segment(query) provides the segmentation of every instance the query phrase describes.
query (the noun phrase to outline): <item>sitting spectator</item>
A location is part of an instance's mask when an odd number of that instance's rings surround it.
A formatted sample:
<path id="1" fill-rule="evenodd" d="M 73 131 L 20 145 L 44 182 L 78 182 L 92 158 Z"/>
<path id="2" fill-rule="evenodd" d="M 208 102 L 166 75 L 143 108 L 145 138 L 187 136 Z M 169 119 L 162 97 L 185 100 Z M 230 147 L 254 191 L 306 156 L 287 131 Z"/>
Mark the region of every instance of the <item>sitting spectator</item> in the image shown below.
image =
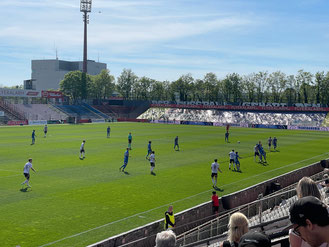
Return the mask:
<path id="1" fill-rule="evenodd" d="M 163 231 L 157 234 L 156 239 L 156 246 L 154 247 L 175 247 L 176 243 L 176 236 L 174 232 L 170 230 L 165 230 L 167 231 Z"/>
<path id="2" fill-rule="evenodd" d="M 307 177 L 303 177 L 298 183 L 296 188 L 297 196 L 299 199 L 307 196 L 313 196 L 321 200 L 322 200 L 321 194 L 316 184 L 311 178 Z M 308 244 L 301 238 L 292 231 L 290 229 L 289 235 L 289 239 L 291 247 L 310 247 L 310 245 Z"/>
<path id="3" fill-rule="evenodd" d="M 328 174 L 324 174 L 323 176 L 323 180 L 325 180 L 320 183 L 322 187 L 329 187 L 329 175 Z"/>
<path id="4" fill-rule="evenodd" d="M 249 232 L 251 233 L 247 233 L 242 236 L 239 244 L 238 247 L 271 247 L 271 241 L 268 236 L 265 235 L 259 232 Z"/>
<path id="5" fill-rule="evenodd" d="M 248 224 L 248 220 L 246 216 L 243 214 L 238 212 L 231 215 L 228 226 L 228 240 L 225 241 L 219 246 L 224 247 L 233 247 L 233 246 L 237 247 L 239 243 L 240 239 L 243 234 L 247 233 L 249 229 Z"/>
<path id="6" fill-rule="evenodd" d="M 293 232 L 298 236 L 307 242 L 309 246 L 318 247 L 329 246 L 329 215 L 327 206 L 321 201 L 317 198 L 313 196 L 307 196 L 296 201 L 290 208 L 290 220 L 293 225 Z"/>

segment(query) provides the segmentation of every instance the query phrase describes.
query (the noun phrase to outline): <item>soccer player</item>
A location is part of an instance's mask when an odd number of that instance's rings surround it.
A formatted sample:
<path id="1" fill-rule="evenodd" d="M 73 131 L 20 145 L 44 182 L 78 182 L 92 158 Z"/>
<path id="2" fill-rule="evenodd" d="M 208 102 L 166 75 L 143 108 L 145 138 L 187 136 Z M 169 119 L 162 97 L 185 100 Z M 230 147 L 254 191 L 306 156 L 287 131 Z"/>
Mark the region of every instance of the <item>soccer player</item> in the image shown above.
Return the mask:
<path id="1" fill-rule="evenodd" d="M 266 158 L 266 153 L 263 147 L 262 146 L 261 142 L 259 142 L 259 149 L 260 157 L 259 155 L 260 159 L 260 162 L 263 162 L 262 159 L 264 156 L 264 162 L 267 163 Z"/>
<path id="2" fill-rule="evenodd" d="M 32 133 L 32 141 L 31 145 L 35 144 L 35 136 L 36 138 L 35 130 L 33 130 Z"/>
<path id="3" fill-rule="evenodd" d="M 148 156 L 152 154 L 151 141 L 149 141 L 148 146 L 148 151 L 146 157 L 147 160 L 148 158 Z"/>
<path id="4" fill-rule="evenodd" d="M 80 148 L 80 157 L 79 155 L 80 159 L 84 159 L 85 157 L 85 149 L 84 151 L 85 140 L 83 140 L 83 141 Z M 82 155 L 83 153 L 83 158 L 81 157 Z"/>
<path id="5" fill-rule="evenodd" d="M 235 171 L 235 162 L 234 164 L 235 157 L 235 153 L 233 149 L 229 154 L 230 159 L 229 164 L 229 170 L 231 170 L 231 164 L 233 164 L 233 167 Z"/>
<path id="6" fill-rule="evenodd" d="M 150 168 L 151 174 L 154 175 L 154 172 L 153 171 L 155 167 L 155 153 L 153 150 L 149 158 L 151 168 L 150 166 Z"/>
<path id="7" fill-rule="evenodd" d="M 176 150 L 179 151 L 178 137 L 177 135 L 174 141 L 174 150 L 176 151 L 175 147 L 176 149 L 176 145 L 178 149 Z"/>
<path id="8" fill-rule="evenodd" d="M 124 172 L 124 170 L 126 167 L 128 163 L 129 153 L 129 148 L 127 148 L 124 154 L 124 164 L 119 168 L 119 172 L 120 171 Z"/>
<path id="9" fill-rule="evenodd" d="M 217 188 L 216 184 L 217 184 L 218 171 L 222 173 L 222 172 L 219 167 L 219 163 L 218 165 L 217 160 L 216 158 L 212 164 L 211 163 L 211 168 L 212 174 L 211 174 L 213 186 L 213 188 Z"/>
<path id="10" fill-rule="evenodd" d="M 44 138 L 46 138 L 48 128 L 46 123 L 46 125 L 44 127 Z"/>
<path id="11" fill-rule="evenodd" d="M 275 136 L 273 139 L 273 143 L 274 151 L 276 151 L 277 143 L 277 139 Z"/>
<path id="12" fill-rule="evenodd" d="M 131 147 L 132 140 L 132 136 L 130 132 L 129 131 L 128 140 L 128 146 L 129 150 L 132 150 Z"/>
<path id="13" fill-rule="evenodd" d="M 25 183 L 29 189 L 30 187 L 31 189 L 31 185 L 29 184 L 30 174 L 30 169 L 32 169 L 35 173 L 36 171 L 32 166 L 32 160 L 31 158 L 27 160 L 29 161 L 24 165 L 23 172 L 26 179 L 22 184 L 21 182 L 22 187 Z"/>
<path id="14" fill-rule="evenodd" d="M 254 160 L 256 163 L 256 156 L 258 156 L 260 160 L 259 147 L 259 146 L 256 142 L 256 145 L 254 147 Z"/>
<path id="15" fill-rule="evenodd" d="M 272 140 L 271 136 L 270 138 L 269 136 L 268 142 L 269 152 L 271 150 Z"/>
<path id="16" fill-rule="evenodd" d="M 229 132 L 226 132 L 225 135 L 225 142 L 229 142 Z"/>
<path id="17" fill-rule="evenodd" d="M 235 164 L 238 172 L 242 171 L 240 169 L 240 164 L 239 160 L 240 156 L 239 157 L 238 152 L 236 152 L 235 155 Z"/>
<path id="18" fill-rule="evenodd" d="M 108 126 L 107 129 L 107 138 L 111 137 L 110 136 L 110 126 Z"/>

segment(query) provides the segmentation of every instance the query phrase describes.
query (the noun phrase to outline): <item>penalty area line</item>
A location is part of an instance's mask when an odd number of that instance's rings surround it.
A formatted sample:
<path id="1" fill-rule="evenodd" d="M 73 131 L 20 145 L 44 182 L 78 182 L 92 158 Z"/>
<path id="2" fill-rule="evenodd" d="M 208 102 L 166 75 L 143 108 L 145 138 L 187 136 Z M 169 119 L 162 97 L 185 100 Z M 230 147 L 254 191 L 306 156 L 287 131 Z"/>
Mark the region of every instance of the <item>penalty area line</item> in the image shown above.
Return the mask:
<path id="1" fill-rule="evenodd" d="M 56 243 L 61 242 L 68 239 L 73 238 L 104 227 L 130 219 L 134 217 L 140 216 L 146 213 L 148 213 L 161 208 L 189 199 L 196 197 L 203 194 L 208 193 L 214 189 L 210 189 L 182 199 L 166 204 L 150 209 L 146 211 L 129 216 L 115 221 L 113 221 L 97 227 L 89 229 L 73 235 L 65 237 L 61 239 L 51 242 L 45 244 L 38 247 L 42 247 L 49 246 Z M 234 184 L 239 183 L 242 181 L 245 181 L 274 171 L 283 169 L 287 167 L 290 167 L 303 162 L 328 154 L 328 152 L 321 154 L 304 160 L 292 163 L 288 165 L 271 170 L 252 176 L 227 184 L 226 184 L 221 187 L 225 187 L 230 186 Z"/>

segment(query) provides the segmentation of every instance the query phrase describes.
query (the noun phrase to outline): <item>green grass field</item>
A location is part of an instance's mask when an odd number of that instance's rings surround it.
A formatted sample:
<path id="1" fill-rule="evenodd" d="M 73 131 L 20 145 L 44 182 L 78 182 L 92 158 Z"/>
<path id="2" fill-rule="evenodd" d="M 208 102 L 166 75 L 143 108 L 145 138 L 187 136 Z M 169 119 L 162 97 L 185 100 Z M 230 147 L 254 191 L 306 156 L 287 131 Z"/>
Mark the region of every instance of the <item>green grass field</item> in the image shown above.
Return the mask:
<path id="1" fill-rule="evenodd" d="M 162 218 L 169 204 L 173 204 L 175 213 L 210 200 L 212 187 L 210 166 L 214 158 L 218 158 L 223 173 L 219 175 L 219 187 L 224 190 L 219 195 L 227 194 L 328 157 L 329 133 L 300 131 L 260 129 L 231 128 L 230 143 L 224 143 L 224 127 L 191 126 L 135 123 L 112 123 L 111 128 L 111 138 L 106 138 L 106 124 L 64 125 L 49 125 L 48 138 L 43 138 L 43 126 L 0 127 L 0 246 L 85 246 L 114 235 Z M 269 135 L 278 137 L 278 152 L 267 152 L 268 165 L 264 166 L 253 161 L 253 147 L 257 141 L 261 140 L 265 148 Z M 228 171 L 228 154 L 231 149 L 237 150 L 242 157 L 241 162 L 242 173 Z M 29 157 L 33 158 L 33 165 L 37 173 L 30 172 L 32 189 L 22 190 L 21 184 L 25 179 L 23 175 L 23 167 Z M 133 136 L 132 150 L 126 170 L 129 174 L 119 172 L 127 142 L 127 136 L 130 131 Z M 156 156 L 155 176 L 150 175 L 150 167 L 146 157 L 148 140 L 152 140 L 152 146 Z M 82 139 L 86 139 L 86 159 L 79 160 L 79 149 Z M 181 152 L 173 151 L 174 138 L 178 134 Z M 31 131 L 35 127 L 37 136 L 35 145 L 31 145 Z"/>

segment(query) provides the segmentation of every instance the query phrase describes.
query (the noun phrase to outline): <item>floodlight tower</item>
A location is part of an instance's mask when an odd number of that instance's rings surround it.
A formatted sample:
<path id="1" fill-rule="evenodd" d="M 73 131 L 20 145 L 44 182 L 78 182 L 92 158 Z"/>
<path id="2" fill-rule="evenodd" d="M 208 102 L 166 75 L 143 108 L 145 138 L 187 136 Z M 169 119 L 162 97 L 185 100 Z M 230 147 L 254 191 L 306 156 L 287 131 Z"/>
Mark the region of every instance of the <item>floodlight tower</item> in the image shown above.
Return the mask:
<path id="1" fill-rule="evenodd" d="M 92 0 L 81 0 L 80 3 L 80 12 L 82 12 L 84 13 L 83 17 L 84 27 L 84 41 L 83 58 L 83 73 L 87 73 L 87 25 L 89 22 L 89 15 L 86 13 L 91 12 L 91 10 Z"/>

